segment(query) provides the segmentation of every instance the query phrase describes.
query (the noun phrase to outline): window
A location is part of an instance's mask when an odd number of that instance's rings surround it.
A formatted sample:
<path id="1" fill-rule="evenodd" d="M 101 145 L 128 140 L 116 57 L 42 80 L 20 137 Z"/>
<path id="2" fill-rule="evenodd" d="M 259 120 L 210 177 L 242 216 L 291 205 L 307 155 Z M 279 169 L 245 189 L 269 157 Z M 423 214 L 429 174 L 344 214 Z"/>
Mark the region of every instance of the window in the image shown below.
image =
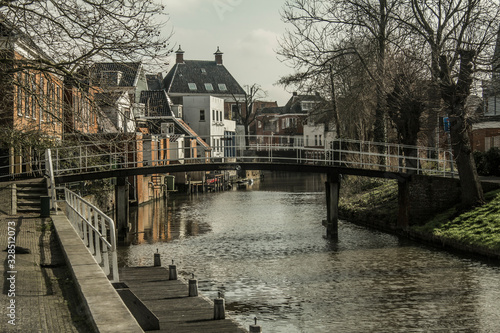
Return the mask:
<path id="1" fill-rule="evenodd" d="M 214 91 L 213 85 L 210 83 L 205 83 L 204 86 L 205 84 L 205 89 L 208 91 Z"/>
<path id="2" fill-rule="evenodd" d="M 305 142 L 305 146 L 309 146 L 309 135 L 306 135 Z"/>
<path id="3" fill-rule="evenodd" d="M 322 143 L 322 135 L 319 135 L 319 144 L 321 147 Z"/>
<path id="4" fill-rule="evenodd" d="M 201 72 L 202 74 L 206 74 L 207 73 L 205 68 L 201 68 Z"/>
<path id="5" fill-rule="evenodd" d="M 188 86 L 191 91 L 196 91 L 197 89 L 197 87 L 195 83 L 188 83 Z"/>
<path id="6" fill-rule="evenodd" d="M 31 114 L 33 119 L 36 119 L 36 99 L 35 95 L 37 90 L 36 89 L 36 83 L 35 78 L 32 74 L 30 77 L 31 81 L 31 92 L 30 92 L 32 96 L 31 99 L 31 110 L 32 114 Z"/>
<path id="7" fill-rule="evenodd" d="M 200 118 L 199 120 L 201 121 L 205 121 L 205 110 L 200 110 Z"/>
<path id="8" fill-rule="evenodd" d="M 224 117 L 223 119 L 223 113 L 224 112 L 220 111 L 220 121 L 223 121 Z"/>
<path id="9" fill-rule="evenodd" d="M 316 134 L 314 137 L 314 146 L 318 146 L 318 137 Z"/>
<path id="10" fill-rule="evenodd" d="M 57 109 L 55 113 L 55 116 L 59 118 L 60 117 L 61 103 L 61 89 L 58 85 L 57 87 L 57 97 L 56 95 L 57 101 Z M 86 104 L 86 105 L 88 109 L 88 101 Z"/>
<path id="11" fill-rule="evenodd" d="M 301 103 L 302 109 L 302 111 L 308 111 L 314 108 L 316 103 L 318 102 L 310 101 L 304 101 Z"/>
<path id="12" fill-rule="evenodd" d="M 214 111 L 216 114 L 216 121 L 219 121 L 219 112 L 218 111 Z"/>
<path id="13" fill-rule="evenodd" d="M 218 87 L 220 91 L 227 91 L 227 89 L 226 84 L 218 84 Z"/>
<path id="14" fill-rule="evenodd" d="M 19 116 L 22 116 L 23 112 L 22 106 L 23 100 L 24 96 L 23 98 L 22 79 L 22 75 L 19 71 L 17 77 L 17 112 Z"/>
<path id="15" fill-rule="evenodd" d="M 239 114 L 240 108 L 238 104 L 232 104 L 231 107 L 231 118 L 232 120 L 236 120 L 239 119 Z"/>
<path id="16" fill-rule="evenodd" d="M 258 128 L 262 128 L 262 123 L 259 119 L 257 122 L 258 126 Z"/>
<path id="17" fill-rule="evenodd" d="M 30 117 L 30 106 L 31 102 L 30 101 L 29 82 L 29 75 L 27 74 L 25 74 L 24 93 L 24 101 L 25 115 L 26 117 Z"/>

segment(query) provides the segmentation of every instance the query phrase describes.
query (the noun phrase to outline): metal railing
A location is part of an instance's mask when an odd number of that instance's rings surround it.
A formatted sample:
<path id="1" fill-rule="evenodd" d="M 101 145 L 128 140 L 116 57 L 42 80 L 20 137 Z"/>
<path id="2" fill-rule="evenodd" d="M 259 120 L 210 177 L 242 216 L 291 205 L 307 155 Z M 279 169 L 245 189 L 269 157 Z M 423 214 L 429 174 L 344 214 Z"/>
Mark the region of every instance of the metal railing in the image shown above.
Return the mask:
<path id="1" fill-rule="evenodd" d="M 116 240 L 116 231 L 114 221 L 96 207 L 65 187 L 66 215 L 90 252 L 112 282 L 119 282 Z"/>
<path id="2" fill-rule="evenodd" d="M 132 168 L 173 164 L 196 163 L 202 164 L 220 162 L 252 162 L 330 165 L 366 169 L 384 170 L 390 172 L 413 172 L 422 174 L 452 177 L 456 175 L 451 150 L 354 140 L 342 139 L 331 140 L 315 146 L 305 146 L 303 141 L 290 136 L 273 136 L 230 137 L 214 136 L 207 138 L 207 142 L 214 143 L 209 151 L 199 146 L 195 149 L 183 145 L 173 148 L 162 147 L 160 138 L 151 145 L 151 141 L 142 141 L 140 145 L 130 141 L 123 141 L 101 144 L 90 144 L 78 146 L 54 148 L 52 153 L 54 172 L 55 176 L 70 174 L 112 170 L 122 168 Z M 193 138 L 185 137 L 183 139 L 188 140 Z"/>
<path id="3" fill-rule="evenodd" d="M 333 165 L 364 169 L 373 169 L 397 172 L 413 172 L 424 174 L 452 177 L 457 174 L 450 149 L 444 149 L 344 139 L 338 139 L 308 144 L 302 137 L 293 136 L 261 135 L 259 136 L 212 136 L 204 140 L 211 145 L 210 150 L 199 144 L 195 149 L 185 143 L 196 138 L 175 136 L 174 138 L 161 137 L 138 141 L 133 140 L 106 142 L 95 142 L 74 146 L 55 147 L 40 154 L 32 161 L 3 157 L 12 164 L 0 167 L 0 181 L 14 178 L 18 176 L 39 176 L 44 175 L 49 179 L 53 176 L 111 170 L 121 168 L 132 168 L 172 164 L 228 162 L 254 162 Z M 172 140 L 169 148 L 163 143 L 167 140 Z M 53 165 L 48 165 L 50 159 Z M 22 164 L 15 164 L 17 160 Z M 51 158 L 47 158 L 50 152 Z"/>

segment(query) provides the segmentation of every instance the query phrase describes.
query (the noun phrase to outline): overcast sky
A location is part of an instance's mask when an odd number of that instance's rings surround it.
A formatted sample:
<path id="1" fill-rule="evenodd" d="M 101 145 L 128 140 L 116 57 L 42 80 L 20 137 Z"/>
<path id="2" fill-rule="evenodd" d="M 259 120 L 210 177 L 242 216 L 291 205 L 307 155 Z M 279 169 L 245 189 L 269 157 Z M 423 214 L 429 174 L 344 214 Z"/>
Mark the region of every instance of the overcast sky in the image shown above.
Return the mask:
<path id="1" fill-rule="evenodd" d="M 185 53 L 184 60 L 213 60 L 218 46 L 224 54 L 223 59 L 224 65 L 242 86 L 259 83 L 267 93 L 265 100 L 277 101 L 280 106 L 284 105 L 291 95 L 280 86 L 274 85 L 281 76 L 290 74 L 294 71 L 279 60 L 275 52 L 278 48 L 278 40 L 285 31 L 285 24 L 281 21 L 280 13 L 285 0 L 166 0 L 166 10 L 170 17 L 168 27 L 173 30 L 174 34 L 171 41 L 175 51 L 180 44 Z M 175 64 L 175 55 L 170 59 L 170 65 Z"/>

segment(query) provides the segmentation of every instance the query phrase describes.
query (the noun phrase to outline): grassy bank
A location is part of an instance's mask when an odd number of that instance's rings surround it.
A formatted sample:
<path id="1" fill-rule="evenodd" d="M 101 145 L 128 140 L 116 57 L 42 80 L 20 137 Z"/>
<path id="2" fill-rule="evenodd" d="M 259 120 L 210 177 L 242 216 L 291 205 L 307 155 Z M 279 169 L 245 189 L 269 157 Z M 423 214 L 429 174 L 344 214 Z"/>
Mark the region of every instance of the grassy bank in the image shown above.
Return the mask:
<path id="1" fill-rule="evenodd" d="M 477 247 L 500 254 L 500 190 L 496 190 L 485 194 L 487 203 L 482 206 L 463 213 L 459 214 L 456 207 L 450 209 L 436 216 L 424 225 L 411 227 L 413 231 L 424 234 L 431 235 L 435 237 L 469 246 Z"/>
<path id="2" fill-rule="evenodd" d="M 459 206 L 451 208 L 437 215 L 422 225 L 411 226 L 408 233 L 411 237 L 443 246 L 474 253 L 500 258 L 500 189 L 485 194 L 487 202 L 486 204 L 466 212 L 459 213 L 457 209 Z M 397 183 L 393 181 L 382 181 L 372 182 L 362 185 L 367 181 L 360 179 L 348 179 L 343 184 L 344 188 L 339 205 L 340 215 L 343 219 L 388 230 L 396 230 L 398 205 L 397 198 Z"/>

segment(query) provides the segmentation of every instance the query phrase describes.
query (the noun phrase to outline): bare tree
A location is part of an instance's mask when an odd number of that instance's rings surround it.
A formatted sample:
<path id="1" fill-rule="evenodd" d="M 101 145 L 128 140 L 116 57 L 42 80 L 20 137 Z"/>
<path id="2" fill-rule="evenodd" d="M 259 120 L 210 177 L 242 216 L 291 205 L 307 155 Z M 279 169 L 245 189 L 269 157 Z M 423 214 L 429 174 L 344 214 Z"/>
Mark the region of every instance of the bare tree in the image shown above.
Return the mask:
<path id="1" fill-rule="evenodd" d="M 135 62 L 140 61 L 146 65 L 165 65 L 167 57 L 171 51 L 168 42 L 171 34 L 165 34 L 165 27 L 168 21 L 164 6 L 156 0 L 100 0 L 96 1 L 78 0 L 53 0 L 41 1 L 19 0 L 0 0 L 0 74 L 2 87 L 9 87 L 0 101 L 0 109 L 5 117 L 12 117 L 13 101 L 17 91 L 22 91 L 26 98 L 22 105 L 32 104 L 32 110 L 40 110 L 40 120 L 42 116 L 42 110 L 49 120 L 63 121 L 62 106 L 50 107 L 55 95 L 50 92 L 48 84 L 56 79 L 56 84 L 61 90 L 63 80 L 70 79 L 83 91 L 87 92 L 91 89 L 88 71 L 80 70 L 95 62 Z M 35 133 L 40 137 L 46 134 L 38 125 L 30 129 L 25 127 L 20 130 L 27 135 Z M 14 124 L 1 120 L 5 128 L 16 132 Z M 61 91 L 57 104 L 64 100 Z M 16 139 L 22 133 L 10 136 Z M 92 99 L 86 104 L 95 104 Z M 25 80 L 28 76 L 36 79 Z M 75 107 L 67 112 L 75 112 Z"/>
<path id="2" fill-rule="evenodd" d="M 328 75 L 332 75 L 337 68 L 331 64 L 334 60 L 347 55 L 355 55 L 358 59 L 357 64 L 363 66 L 376 88 L 376 95 L 375 114 L 373 128 L 375 141 L 386 141 L 386 102 L 385 73 L 387 49 L 391 43 L 395 43 L 398 33 L 399 22 L 393 18 L 402 14 L 395 15 L 394 12 L 398 11 L 402 2 L 398 0 L 380 0 L 376 1 L 366 0 L 324 0 L 320 1 L 304 0 L 291 0 L 286 2 L 283 14 L 284 21 L 291 24 L 294 29 L 287 32 L 281 42 L 280 54 L 287 59 L 292 61 L 292 65 L 300 72 L 307 73 L 320 70 Z M 332 102 L 336 100 L 334 91 L 330 94 Z M 334 88 L 334 83 L 329 85 Z"/>
<path id="3" fill-rule="evenodd" d="M 169 36 L 163 36 L 162 31 L 168 21 L 164 13 L 164 7 L 153 0 L 102 0 L 96 1 L 74 0 L 53 0 L 41 1 L 19 0 L 0 0 L 0 22 L 5 23 L 12 29 L 11 39 L 26 38 L 35 46 L 42 50 L 48 56 L 23 59 L 21 67 L 18 60 L 12 71 L 19 71 L 33 68 L 37 70 L 67 74 L 74 74 L 82 65 L 97 61 L 132 61 L 136 60 L 164 62 L 171 50 L 168 46 Z M 9 61 L 8 58 L 0 61 Z"/>
<path id="4" fill-rule="evenodd" d="M 478 177 L 472 155 L 472 150 L 469 140 L 469 127 L 465 105 L 466 101 L 470 94 L 475 75 L 490 69 L 492 56 L 498 30 L 500 15 L 500 8 L 496 0 L 452 0 L 438 1 L 412 0 L 409 6 L 414 18 L 403 21 L 410 29 L 416 41 L 423 41 L 430 59 L 430 72 L 433 80 L 438 84 L 445 111 L 450 118 L 452 146 L 460 178 L 462 190 L 462 201 L 465 206 L 473 206 L 484 203 L 483 193 Z"/>
<path id="5" fill-rule="evenodd" d="M 234 95 L 233 97 L 236 103 L 236 119 L 235 119 L 237 123 L 244 126 L 246 146 L 249 147 L 249 138 L 250 126 L 254 121 L 256 117 L 256 108 L 254 107 L 254 103 L 259 100 L 266 97 L 267 93 L 263 90 L 261 86 L 255 83 L 253 85 L 244 85 L 245 92 L 245 96 L 243 101 L 238 100 Z"/>

